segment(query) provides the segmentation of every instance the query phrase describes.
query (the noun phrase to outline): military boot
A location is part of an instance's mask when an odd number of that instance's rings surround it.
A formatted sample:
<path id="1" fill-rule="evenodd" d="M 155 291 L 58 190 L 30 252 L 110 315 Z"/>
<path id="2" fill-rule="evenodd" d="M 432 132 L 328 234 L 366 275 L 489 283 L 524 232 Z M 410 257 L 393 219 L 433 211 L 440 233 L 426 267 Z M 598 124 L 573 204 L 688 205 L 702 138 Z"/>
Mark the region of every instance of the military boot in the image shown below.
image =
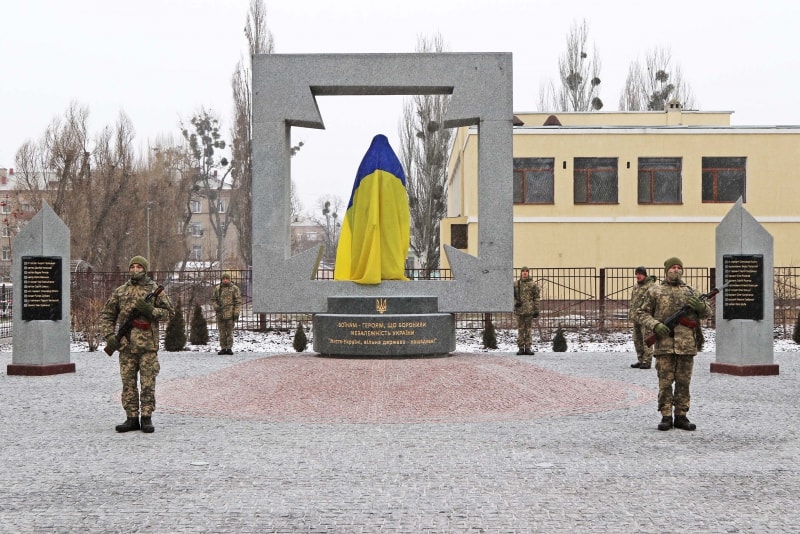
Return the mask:
<path id="1" fill-rule="evenodd" d="M 674 427 L 689 431 L 693 431 L 697 428 L 695 424 L 690 422 L 686 416 L 686 415 L 675 415 Z"/>
<path id="2" fill-rule="evenodd" d="M 525 354 L 528 355 L 533 355 L 536 353 L 533 351 L 531 346 L 526 346 L 525 349 Z"/>
<path id="3" fill-rule="evenodd" d="M 516 355 L 525 355 L 525 347 L 521 346 L 520 346 L 518 351 L 517 351 Z"/>
<path id="4" fill-rule="evenodd" d="M 126 421 L 116 426 L 115 429 L 117 432 L 122 433 L 126 432 L 140 429 L 140 423 L 138 417 L 127 417 Z"/>
<path id="5" fill-rule="evenodd" d="M 151 416 L 142 416 L 141 421 L 141 428 L 142 432 L 147 433 L 154 433 L 154 427 L 152 423 Z"/>
<path id="6" fill-rule="evenodd" d="M 661 422 L 658 425 L 658 430 L 661 431 L 665 431 L 670 430 L 673 426 L 673 421 L 671 416 L 662 416 Z"/>

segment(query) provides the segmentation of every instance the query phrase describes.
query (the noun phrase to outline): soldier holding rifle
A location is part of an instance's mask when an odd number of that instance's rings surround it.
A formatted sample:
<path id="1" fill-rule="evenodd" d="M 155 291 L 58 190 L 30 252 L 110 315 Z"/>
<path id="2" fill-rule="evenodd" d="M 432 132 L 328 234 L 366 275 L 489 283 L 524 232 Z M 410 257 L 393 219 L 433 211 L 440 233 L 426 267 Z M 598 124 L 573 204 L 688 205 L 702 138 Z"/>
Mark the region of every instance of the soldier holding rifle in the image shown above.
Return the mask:
<path id="1" fill-rule="evenodd" d="M 678 257 L 671 257 L 664 262 L 666 276 L 662 282 L 651 287 L 645 294 L 637 315 L 638 321 L 647 329 L 652 330 L 657 339 L 653 353 L 656 360 L 656 368 L 659 380 L 658 407 L 662 417 L 657 429 L 665 431 L 674 427 L 686 430 L 695 430 L 696 425 L 688 420 L 687 416 L 690 406 L 690 385 L 697 348 L 693 331 L 701 319 L 709 317 L 713 311 L 700 293 L 683 282 L 683 263 Z M 665 322 L 671 322 L 672 316 L 682 311 L 674 326 L 668 326 Z"/>
<path id="2" fill-rule="evenodd" d="M 152 433 L 154 429 L 151 417 L 155 407 L 155 382 L 160 369 L 158 358 L 159 338 L 159 321 L 168 321 L 175 311 L 168 297 L 162 293 L 163 287 L 158 286 L 147 274 L 148 260 L 141 256 L 134 256 L 129 263 L 129 280 L 123 285 L 114 290 L 101 312 L 102 331 L 107 344 L 106 351 L 109 355 L 119 349 L 119 361 L 122 384 L 122 405 L 126 412 L 126 421 L 115 427 L 117 433 L 141 429 L 144 433 Z M 121 323 L 120 332 L 114 331 L 119 318 Z"/>

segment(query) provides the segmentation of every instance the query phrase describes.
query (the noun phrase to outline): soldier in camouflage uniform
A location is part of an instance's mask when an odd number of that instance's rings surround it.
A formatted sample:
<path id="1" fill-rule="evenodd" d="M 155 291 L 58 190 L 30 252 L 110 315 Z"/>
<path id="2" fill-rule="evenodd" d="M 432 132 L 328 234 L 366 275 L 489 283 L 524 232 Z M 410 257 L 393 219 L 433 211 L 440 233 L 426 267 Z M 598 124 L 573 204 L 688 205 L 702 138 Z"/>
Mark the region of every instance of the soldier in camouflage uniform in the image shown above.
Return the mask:
<path id="1" fill-rule="evenodd" d="M 129 263 L 130 280 L 113 291 L 101 312 L 102 332 L 110 349 L 119 351 L 120 374 L 122 382 L 122 404 L 127 417 L 125 422 L 115 427 L 117 433 L 140 429 L 147 434 L 154 431 L 151 417 L 155 407 L 155 382 L 160 369 L 157 352 L 159 345 L 159 321 L 168 321 L 175 311 L 168 297 L 163 292 L 152 302 L 146 302 L 145 297 L 156 290 L 157 284 L 147 276 L 148 261 L 141 256 L 134 256 Z M 117 340 L 115 335 L 117 320 L 122 324 L 135 309 L 140 316 L 133 322 L 133 328 L 128 339 Z M 136 379 L 142 387 L 140 392 Z M 139 419 L 141 413 L 141 424 Z"/>
<path id="2" fill-rule="evenodd" d="M 690 407 L 690 386 L 695 356 L 697 352 L 694 330 L 700 319 L 709 317 L 712 311 L 709 305 L 700 297 L 700 293 L 687 285 L 682 281 L 683 263 L 679 258 L 673 257 L 665 261 L 666 279 L 660 283 L 653 286 L 646 292 L 637 316 L 640 323 L 655 333 L 658 339 L 654 348 L 654 354 L 659 382 L 658 405 L 662 418 L 658 426 L 658 430 L 668 430 L 673 427 L 695 431 L 696 425 L 688 420 L 686 415 Z M 675 327 L 673 332 L 662 322 L 685 305 L 689 305 L 690 311 Z"/>
<path id="3" fill-rule="evenodd" d="M 514 312 L 517 317 L 518 331 L 518 337 L 517 341 L 519 350 L 516 355 L 533 355 L 531 330 L 533 319 L 539 316 L 539 310 L 540 290 L 538 286 L 529 276 L 529 268 L 525 266 L 521 268 L 520 278 L 514 285 L 514 293 L 515 305 Z"/>
<path id="4" fill-rule="evenodd" d="M 226 271 L 221 274 L 221 282 L 215 289 L 212 295 L 212 302 L 216 315 L 217 324 L 219 333 L 220 349 L 218 354 L 223 355 L 225 354 L 232 355 L 233 333 L 235 324 L 238 320 L 241 309 L 241 295 L 238 286 L 231 281 L 231 273 Z"/>
<path id="5" fill-rule="evenodd" d="M 630 366 L 633 368 L 646 369 L 651 369 L 652 359 L 652 350 L 644 342 L 645 333 L 642 325 L 638 323 L 637 317 L 637 313 L 645 293 L 653 285 L 656 280 L 655 276 L 648 276 L 645 267 L 641 266 L 635 269 L 636 283 L 631 293 L 629 301 L 629 318 L 633 323 L 633 339 L 638 361 Z"/>

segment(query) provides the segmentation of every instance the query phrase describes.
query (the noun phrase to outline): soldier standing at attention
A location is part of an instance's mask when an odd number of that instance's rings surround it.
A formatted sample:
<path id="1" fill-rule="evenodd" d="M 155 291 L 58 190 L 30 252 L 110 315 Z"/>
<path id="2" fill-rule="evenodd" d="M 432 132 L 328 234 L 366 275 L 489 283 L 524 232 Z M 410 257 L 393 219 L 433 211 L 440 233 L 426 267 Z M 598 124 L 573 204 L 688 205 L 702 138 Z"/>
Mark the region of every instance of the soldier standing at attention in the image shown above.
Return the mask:
<path id="1" fill-rule="evenodd" d="M 538 286 L 529 276 L 529 267 L 523 266 L 520 273 L 520 279 L 514 284 L 514 291 L 515 307 L 514 312 L 517 317 L 518 331 L 518 337 L 517 341 L 519 350 L 516 355 L 533 355 L 531 331 L 533 319 L 539 316 L 539 310 L 540 290 Z"/>
<path id="2" fill-rule="evenodd" d="M 640 266 L 635 269 L 636 282 L 631 293 L 629 301 L 629 318 L 633 323 L 633 339 L 638 361 L 630 366 L 633 368 L 646 369 L 651 369 L 652 359 L 652 350 L 644 344 L 644 334 L 642 326 L 637 320 L 637 313 L 645 293 L 654 284 L 656 277 L 647 275 L 646 267 Z"/>
<path id="3" fill-rule="evenodd" d="M 108 348 L 119 351 L 120 374 L 122 382 L 122 392 L 121 401 L 127 417 L 125 422 L 115 427 L 117 432 L 126 432 L 140 429 L 146 433 L 155 432 L 151 417 L 155 407 L 155 382 L 160 369 L 158 358 L 159 336 L 159 321 L 168 321 L 175 311 L 168 297 L 163 293 L 149 303 L 144 297 L 156 290 L 157 284 L 147 276 L 148 260 L 141 256 L 134 256 L 129 263 L 129 280 L 123 285 L 115 289 L 101 311 L 101 326 Z M 129 337 L 118 341 L 115 335 L 117 320 L 124 322 L 134 311 L 138 312 Z"/>
<path id="4" fill-rule="evenodd" d="M 700 293 L 687 285 L 682 281 L 683 263 L 679 258 L 673 257 L 665 260 L 666 279 L 660 283 L 653 285 L 645 294 L 637 315 L 639 321 L 644 327 L 653 331 L 657 337 L 653 355 L 656 359 L 656 368 L 659 380 L 658 407 L 662 417 L 657 429 L 665 431 L 673 427 L 695 431 L 696 425 L 688 420 L 687 413 L 690 407 L 690 386 L 695 356 L 697 352 L 694 330 L 700 319 L 709 317 L 712 312 L 711 307 L 700 298 Z M 662 322 L 687 304 L 691 311 L 675 327 L 673 332 Z"/>
<path id="5" fill-rule="evenodd" d="M 233 333 L 235 324 L 238 320 L 241 308 L 241 295 L 238 286 L 231 281 L 231 273 L 228 271 L 224 271 L 221 276 L 221 282 L 215 289 L 212 296 L 212 302 L 216 313 L 216 317 L 219 334 L 220 348 L 219 355 L 232 355 Z"/>

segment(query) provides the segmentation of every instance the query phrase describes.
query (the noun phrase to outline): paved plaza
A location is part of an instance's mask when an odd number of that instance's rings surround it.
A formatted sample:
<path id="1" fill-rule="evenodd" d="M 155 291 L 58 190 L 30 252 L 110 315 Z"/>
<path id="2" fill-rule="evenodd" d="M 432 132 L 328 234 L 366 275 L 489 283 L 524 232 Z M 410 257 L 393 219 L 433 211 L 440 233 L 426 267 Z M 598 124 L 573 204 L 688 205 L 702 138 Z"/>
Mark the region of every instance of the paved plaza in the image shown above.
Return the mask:
<path id="1" fill-rule="evenodd" d="M 636 355 L 621 353 L 546 353 L 524 358 L 505 353 L 457 354 L 442 358 L 381 360 L 320 358 L 309 354 L 218 354 L 162 352 L 153 434 L 114 432 L 114 426 L 123 421 L 117 360 L 99 352 L 71 354 L 76 373 L 41 377 L 7 376 L 11 353 L 0 353 L 0 394 L 2 458 L 0 469 L 0 532 L 573 532 L 799 532 L 800 524 L 800 465 L 799 352 L 775 353 L 779 376 L 741 377 L 709 373 L 714 354 L 700 354 L 696 360 L 691 418 L 699 430 L 657 432 L 656 371 L 629 368 Z"/>

